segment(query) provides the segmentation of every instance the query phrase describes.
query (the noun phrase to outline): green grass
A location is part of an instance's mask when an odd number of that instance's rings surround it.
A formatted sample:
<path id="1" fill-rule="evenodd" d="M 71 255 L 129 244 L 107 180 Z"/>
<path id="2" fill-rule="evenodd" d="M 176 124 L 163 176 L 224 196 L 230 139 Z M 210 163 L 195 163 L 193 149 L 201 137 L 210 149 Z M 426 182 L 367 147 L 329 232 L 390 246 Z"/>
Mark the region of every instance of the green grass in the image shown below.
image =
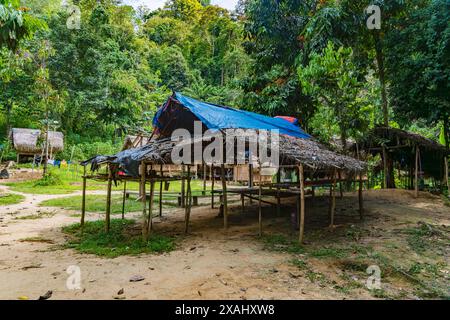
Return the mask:
<path id="1" fill-rule="evenodd" d="M 9 193 L 3 194 L 4 193 L 0 194 L 0 206 L 10 205 L 15 204 L 17 204 L 23 201 L 25 198 L 24 196 L 16 194 L 7 194 Z"/>
<path id="2" fill-rule="evenodd" d="M 23 216 L 19 216 L 14 218 L 16 220 L 34 220 L 44 218 L 49 218 L 54 216 L 55 214 L 56 213 L 46 212 L 39 212 L 41 213 L 27 215 Z"/>
<path id="3" fill-rule="evenodd" d="M 82 253 L 92 254 L 112 258 L 123 255 L 135 255 L 143 253 L 160 253 L 173 251 L 175 247 L 174 239 L 170 237 L 158 235 L 153 235 L 148 241 L 144 241 L 139 230 L 133 227 L 136 223 L 132 220 L 112 219 L 110 232 L 106 234 L 104 221 L 100 221 L 86 222 L 82 233 L 79 223 L 65 227 L 61 230 L 70 236 L 70 239 L 65 246 L 68 248 L 72 248 Z"/>
<path id="4" fill-rule="evenodd" d="M 38 205 L 44 207 L 58 207 L 69 210 L 81 210 L 82 196 L 73 196 L 69 197 L 45 200 Z M 86 195 L 86 212 L 106 212 L 106 195 Z M 123 199 L 122 196 L 112 196 L 111 203 L 111 214 L 118 214 L 122 212 L 122 203 Z M 136 200 L 130 198 L 126 199 L 125 208 L 125 212 L 133 212 L 142 210 L 142 202 L 134 201 Z M 166 202 L 163 202 L 164 207 L 173 206 L 176 204 L 170 204 Z M 156 199 L 154 203 L 157 203 Z"/>
<path id="5" fill-rule="evenodd" d="M 275 251 L 293 253 L 303 253 L 304 251 L 303 247 L 298 243 L 298 239 L 292 239 L 280 234 L 274 234 L 270 235 L 263 235 L 262 239 L 264 243 L 265 249 Z"/>

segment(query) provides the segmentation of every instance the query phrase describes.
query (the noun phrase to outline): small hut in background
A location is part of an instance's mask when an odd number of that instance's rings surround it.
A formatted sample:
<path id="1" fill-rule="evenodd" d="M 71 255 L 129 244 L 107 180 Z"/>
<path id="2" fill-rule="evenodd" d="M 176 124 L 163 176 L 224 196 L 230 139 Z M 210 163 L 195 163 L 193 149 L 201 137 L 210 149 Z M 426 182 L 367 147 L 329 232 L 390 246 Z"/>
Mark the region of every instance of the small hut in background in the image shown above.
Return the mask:
<path id="1" fill-rule="evenodd" d="M 358 153 L 362 151 L 367 154 L 376 155 L 380 155 L 382 162 L 380 167 L 383 173 L 383 186 L 386 188 L 396 188 L 394 171 L 397 171 L 397 178 L 409 189 L 415 189 L 417 195 L 421 179 L 427 178 L 431 179 L 442 188 L 448 188 L 448 159 L 449 151 L 442 145 L 432 140 L 418 134 L 395 128 L 383 127 L 376 127 L 365 136 L 358 144 L 359 149 Z"/>
<path id="2" fill-rule="evenodd" d="M 40 132 L 42 131 L 37 129 L 17 128 L 13 128 L 10 133 L 10 139 L 17 154 L 17 163 L 19 163 L 22 158 L 34 157 L 40 155 L 42 156 L 45 151 L 45 132 Z M 49 142 L 49 146 L 48 150 L 49 154 L 49 158 L 52 158 L 54 154 L 63 150 L 64 148 L 64 136 L 62 132 L 53 131 L 49 131 L 48 136 Z"/>

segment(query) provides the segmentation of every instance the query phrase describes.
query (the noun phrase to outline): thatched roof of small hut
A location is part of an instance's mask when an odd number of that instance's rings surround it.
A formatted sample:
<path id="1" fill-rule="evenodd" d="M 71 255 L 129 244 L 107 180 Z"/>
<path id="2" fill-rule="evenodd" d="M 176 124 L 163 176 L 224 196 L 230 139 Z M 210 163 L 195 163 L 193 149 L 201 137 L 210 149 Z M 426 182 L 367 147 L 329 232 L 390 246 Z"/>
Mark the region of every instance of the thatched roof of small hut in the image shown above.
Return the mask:
<path id="1" fill-rule="evenodd" d="M 45 137 L 45 133 L 37 129 L 17 128 L 13 128 L 10 133 L 10 138 L 12 142 L 14 148 L 18 153 L 25 154 L 37 154 L 42 152 L 44 145 Z M 64 137 L 63 132 L 49 131 L 49 148 L 54 152 L 58 152 L 64 150 Z"/>

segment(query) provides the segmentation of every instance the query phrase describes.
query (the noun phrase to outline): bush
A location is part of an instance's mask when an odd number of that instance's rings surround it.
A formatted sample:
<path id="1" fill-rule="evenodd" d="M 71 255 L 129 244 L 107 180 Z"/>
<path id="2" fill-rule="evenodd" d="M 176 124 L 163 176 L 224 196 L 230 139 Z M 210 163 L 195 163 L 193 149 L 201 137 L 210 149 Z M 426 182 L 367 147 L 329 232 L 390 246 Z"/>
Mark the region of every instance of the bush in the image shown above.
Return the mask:
<path id="1" fill-rule="evenodd" d="M 66 144 L 64 151 L 61 152 L 56 156 L 60 159 L 70 160 L 72 157 L 72 161 L 80 161 L 88 159 L 97 155 L 111 155 L 119 152 L 122 146 L 122 143 L 118 143 L 114 144 L 111 142 L 82 142 L 84 143 L 72 144 Z"/>
<path id="2" fill-rule="evenodd" d="M 48 172 L 44 177 L 40 179 L 35 182 L 34 186 L 50 186 L 61 185 L 64 183 L 63 182 L 59 176 L 59 175 L 56 174 L 51 172 Z"/>

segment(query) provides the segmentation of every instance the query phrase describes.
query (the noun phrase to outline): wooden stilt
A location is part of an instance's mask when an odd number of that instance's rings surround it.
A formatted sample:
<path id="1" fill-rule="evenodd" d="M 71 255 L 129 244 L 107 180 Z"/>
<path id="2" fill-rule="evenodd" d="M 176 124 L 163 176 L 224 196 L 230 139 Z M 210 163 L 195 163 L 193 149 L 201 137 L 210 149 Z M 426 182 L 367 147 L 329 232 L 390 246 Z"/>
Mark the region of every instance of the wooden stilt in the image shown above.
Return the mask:
<path id="1" fill-rule="evenodd" d="M 140 181 L 140 196 L 142 204 L 143 204 L 142 209 L 143 224 L 142 227 L 142 234 L 144 241 L 147 241 L 148 237 L 148 226 L 146 200 L 146 194 L 145 190 L 146 180 L 146 164 L 143 162 L 141 162 L 140 171 L 141 178 Z"/>
<path id="2" fill-rule="evenodd" d="M 148 223 L 147 227 L 147 231 L 146 240 L 148 240 L 150 234 L 153 229 L 153 208 L 155 184 L 155 180 L 153 179 L 151 179 L 150 184 L 150 188 L 149 205 L 147 223 Z"/>
<path id="3" fill-rule="evenodd" d="M 258 198 L 258 203 L 259 221 L 259 235 L 261 238 L 262 234 L 262 202 L 261 204 L 262 196 L 262 168 L 260 162 L 259 165 L 259 179 Z"/>
<path id="4" fill-rule="evenodd" d="M 81 216 L 81 220 L 80 225 L 82 229 L 83 229 L 85 221 L 86 203 L 86 186 L 87 182 L 86 173 L 86 166 L 84 166 L 83 171 L 83 178 L 82 195 L 82 199 Z"/>
<path id="5" fill-rule="evenodd" d="M 339 185 L 340 193 L 340 199 L 343 199 L 343 192 L 342 177 L 340 169 L 338 172 Z"/>
<path id="6" fill-rule="evenodd" d="M 106 232 L 109 232 L 110 228 L 110 223 L 111 205 L 111 201 L 112 181 L 112 172 L 111 167 L 112 166 L 108 165 L 108 178 L 107 195 L 106 212 L 105 219 L 106 217 L 105 224 L 105 228 Z"/>
<path id="7" fill-rule="evenodd" d="M 299 243 L 301 244 L 303 243 L 304 235 L 304 230 L 305 210 L 305 201 L 304 180 L 304 174 L 303 165 L 299 165 L 299 172 L 300 192 L 300 209 L 299 218 L 300 222 L 299 231 Z"/>
<path id="8" fill-rule="evenodd" d="M 123 191 L 122 212 L 122 219 L 124 219 L 125 214 L 125 210 L 126 194 L 126 186 L 127 182 L 125 179 L 123 183 L 124 185 Z"/>
<path id="9" fill-rule="evenodd" d="M 211 208 L 214 209 L 214 186 L 215 182 L 214 173 L 213 164 L 211 164 Z"/>
<path id="10" fill-rule="evenodd" d="M 184 208 L 185 208 L 185 175 L 185 166 L 183 163 L 182 168 L 182 173 L 181 190 L 181 207 Z"/>
<path id="11" fill-rule="evenodd" d="M 205 195 L 206 195 L 206 179 L 207 171 L 206 164 L 203 164 L 203 190 L 202 194 Z"/>
<path id="12" fill-rule="evenodd" d="M 449 173 L 448 162 L 448 158 L 446 157 L 444 157 L 444 182 L 447 187 L 449 197 L 450 195 L 450 189 L 449 176 L 448 178 Z"/>
<path id="13" fill-rule="evenodd" d="M 227 196 L 227 189 L 225 173 L 225 167 L 223 163 L 221 166 L 221 174 L 222 186 L 223 206 L 224 229 L 228 229 L 228 215 Z"/>
<path id="14" fill-rule="evenodd" d="M 279 166 L 276 177 L 277 189 L 277 216 L 280 216 L 281 214 L 281 202 L 280 191 L 281 175 L 281 171 L 280 173 L 281 168 Z"/>
<path id="15" fill-rule="evenodd" d="M 363 203 L 363 185 L 362 176 L 362 172 L 360 172 L 359 175 L 359 188 L 358 192 L 359 208 L 359 212 L 360 218 L 362 221 L 364 212 Z"/>
<path id="16" fill-rule="evenodd" d="M 330 227 L 332 228 L 334 227 L 334 223 L 335 205 L 336 205 L 335 201 L 335 197 L 336 179 L 336 169 L 333 173 L 332 184 L 330 187 Z"/>
<path id="17" fill-rule="evenodd" d="M 248 167 L 249 169 L 249 177 L 248 186 L 249 188 L 253 188 L 254 186 L 254 181 L 253 168 L 253 164 L 249 163 Z M 250 204 L 254 203 L 253 202 L 252 198 L 251 200 L 250 198 Z M 249 161 L 252 161 L 250 158 Z"/>
<path id="18" fill-rule="evenodd" d="M 163 189 L 163 179 L 162 179 L 164 174 L 163 169 L 163 165 L 161 165 L 160 168 L 160 181 L 159 198 L 159 215 L 161 218 L 162 214 L 162 207 Z"/>
<path id="19" fill-rule="evenodd" d="M 418 145 L 416 145 L 416 149 L 415 164 L 415 181 L 414 185 L 415 187 L 415 191 L 414 195 L 417 199 L 418 195 L 418 191 L 419 187 L 418 185 L 419 163 L 419 157 L 420 151 Z"/>
<path id="20" fill-rule="evenodd" d="M 387 159 L 387 155 L 386 148 L 383 144 L 382 148 L 383 160 L 383 164 L 384 182 L 384 186 L 383 186 L 386 190 L 388 187 L 388 176 Z"/>
<path id="21" fill-rule="evenodd" d="M 190 173 L 190 166 L 188 166 L 187 169 L 187 176 L 188 174 L 187 181 L 187 204 L 185 210 L 185 233 L 187 234 L 188 232 L 190 216 L 192 203 L 191 182 Z"/>

